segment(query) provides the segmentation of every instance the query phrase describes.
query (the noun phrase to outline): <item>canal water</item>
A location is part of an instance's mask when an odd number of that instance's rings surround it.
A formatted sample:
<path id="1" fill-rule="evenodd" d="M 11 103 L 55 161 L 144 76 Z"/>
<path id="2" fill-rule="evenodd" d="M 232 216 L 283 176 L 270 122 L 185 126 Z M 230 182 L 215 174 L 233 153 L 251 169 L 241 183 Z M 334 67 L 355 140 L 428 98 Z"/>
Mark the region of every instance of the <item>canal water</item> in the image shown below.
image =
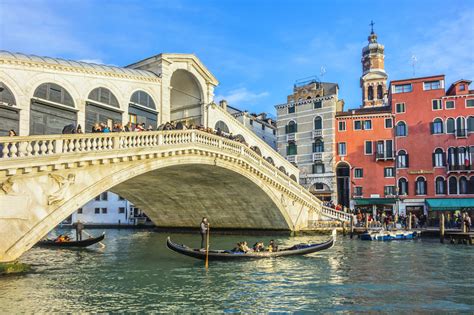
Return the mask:
<path id="1" fill-rule="evenodd" d="M 156 312 L 260 312 L 264 311 L 279 312 L 408 312 L 474 312 L 474 250 L 473 246 L 440 244 L 435 240 L 427 240 L 392 242 L 369 242 L 339 238 L 336 245 L 329 250 L 308 256 L 243 262 L 214 262 L 206 272 L 203 262 L 179 255 L 167 249 L 165 243 L 167 234 L 141 230 L 107 230 L 106 247 L 82 250 L 53 250 L 34 248 L 22 257 L 21 261 L 33 265 L 34 271 L 28 275 L 0 277 L 0 313 L 39 312 Z M 272 236 L 230 235 L 216 235 L 211 238 L 212 248 L 231 248 L 237 242 L 244 239 L 251 243 L 261 239 L 267 242 Z M 285 237 L 274 237 L 281 246 L 309 241 L 324 241 L 326 236 Z M 199 235 L 183 234 L 170 234 L 178 242 L 198 246 L 200 240 Z"/>

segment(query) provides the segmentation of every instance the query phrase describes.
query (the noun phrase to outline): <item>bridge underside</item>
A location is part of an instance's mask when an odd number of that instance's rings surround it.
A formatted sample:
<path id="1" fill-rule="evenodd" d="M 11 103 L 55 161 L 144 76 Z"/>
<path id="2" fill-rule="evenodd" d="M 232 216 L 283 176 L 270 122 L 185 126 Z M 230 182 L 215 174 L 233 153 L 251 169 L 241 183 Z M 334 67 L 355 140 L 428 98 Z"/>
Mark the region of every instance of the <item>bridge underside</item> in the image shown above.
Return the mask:
<path id="1" fill-rule="evenodd" d="M 148 172 L 133 178 L 114 187 L 112 191 L 129 200 L 146 213 L 157 226 L 166 227 L 198 227 L 203 216 L 207 216 L 213 227 L 224 228 L 259 229 L 277 229 L 290 230 L 288 224 L 278 208 L 265 192 L 256 184 L 241 174 L 214 165 L 188 164 L 167 167 Z"/>

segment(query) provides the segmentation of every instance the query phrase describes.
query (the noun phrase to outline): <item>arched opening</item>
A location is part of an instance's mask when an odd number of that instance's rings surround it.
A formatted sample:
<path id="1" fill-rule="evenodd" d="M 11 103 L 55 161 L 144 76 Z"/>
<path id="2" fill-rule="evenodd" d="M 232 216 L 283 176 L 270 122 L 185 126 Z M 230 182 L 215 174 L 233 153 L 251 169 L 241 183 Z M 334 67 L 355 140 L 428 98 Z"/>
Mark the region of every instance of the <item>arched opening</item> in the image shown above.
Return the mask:
<path id="1" fill-rule="evenodd" d="M 377 87 L 377 99 L 381 100 L 382 98 L 383 100 L 383 89 L 382 85 L 379 84 Z"/>
<path id="2" fill-rule="evenodd" d="M 104 87 L 99 87 L 92 90 L 89 94 L 86 102 L 85 121 L 85 132 L 91 132 L 95 124 L 102 123 L 108 126 L 112 130 L 114 123 L 122 123 L 122 112 L 120 109 L 119 103 L 115 95 L 108 89 Z"/>
<path id="3" fill-rule="evenodd" d="M 286 127 L 286 132 L 287 134 L 296 133 L 297 131 L 297 123 L 294 121 L 290 121 Z"/>
<path id="4" fill-rule="evenodd" d="M 53 83 L 45 83 L 37 87 L 33 95 L 30 108 L 30 135 L 61 134 L 64 127 L 68 125 L 77 123 L 77 113 L 73 99 L 68 91 L 60 85 Z"/>
<path id="5" fill-rule="evenodd" d="M 416 179 L 415 186 L 415 194 L 418 195 L 427 195 L 427 183 L 425 178 L 423 177 L 419 177 Z"/>
<path id="6" fill-rule="evenodd" d="M 217 132 L 221 132 L 229 134 L 228 133 L 230 132 L 228 126 L 222 121 L 217 121 L 214 128 Z"/>
<path id="7" fill-rule="evenodd" d="M 260 156 L 262 156 L 261 150 L 256 146 L 252 146 L 251 149 Z"/>
<path id="8" fill-rule="evenodd" d="M 314 120 L 314 129 L 317 130 L 321 130 L 322 128 L 322 118 L 318 116 Z"/>
<path id="9" fill-rule="evenodd" d="M 374 93 L 373 86 L 369 86 L 368 89 L 368 100 L 373 100 L 374 96 Z"/>
<path id="10" fill-rule="evenodd" d="M 247 144 L 246 139 L 240 134 L 238 134 L 234 136 L 233 137 L 234 140 L 243 144 Z"/>
<path id="11" fill-rule="evenodd" d="M 16 106 L 16 100 L 11 90 L 2 82 L 0 82 L 0 122 L 1 120 L 0 129 L 0 136 L 5 136 L 9 134 L 9 130 L 13 129 L 19 135 L 19 110 Z"/>
<path id="12" fill-rule="evenodd" d="M 456 136 L 462 136 L 462 137 L 466 136 L 466 132 L 465 123 L 466 121 L 464 117 L 458 117 L 456 120 Z"/>
<path id="13" fill-rule="evenodd" d="M 202 119 L 203 109 L 202 110 L 203 102 L 203 92 L 200 87 L 196 78 L 189 71 L 178 69 L 172 74 L 170 83 L 171 87 L 170 108 L 171 121 L 185 121 L 188 125 L 190 124 L 199 125 L 203 123 Z"/>
<path id="14" fill-rule="evenodd" d="M 400 196 L 407 195 L 408 193 L 408 183 L 407 179 L 403 178 L 400 178 L 398 181 L 398 195 L 402 195 Z"/>
<path id="15" fill-rule="evenodd" d="M 323 201 L 331 201 L 331 196 L 332 192 L 329 186 L 326 184 L 319 182 L 317 182 L 310 186 L 309 190 L 314 196 Z"/>
<path id="16" fill-rule="evenodd" d="M 270 157 L 267 157 L 266 159 L 271 165 L 275 166 L 274 160 Z"/>
<path id="17" fill-rule="evenodd" d="M 466 177 L 465 176 L 461 176 L 459 179 L 459 193 L 462 194 L 467 194 L 468 192 L 468 181 Z"/>
<path id="18" fill-rule="evenodd" d="M 144 91 L 139 90 L 134 92 L 131 97 L 129 105 L 128 112 L 129 117 L 128 121 L 134 124 L 145 124 L 146 128 L 151 127 L 156 130 L 157 126 L 157 122 L 158 112 L 156 109 L 156 105 L 153 99 L 149 94 Z"/>
<path id="19" fill-rule="evenodd" d="M 346 163 L 339 163 L 336 168 L 337 184 L 337 202 L 345 207 L 349 207 L 350 193 L 350 166 Z"/>
<path id="20" fill-rule="evenodd" d="M 438 195 L 442 195 L 446 194 L 446 181 L 443 177 L 439 176 L 441 177 L 437 177 L 435 181 L 435 193 Z"/>
<path id="21" fill-rule="evenodd" d="M 444 133 L 443 122 L 440 118 L 436 118 L 433 122 L 432 124 L 431 133 L 434 134 L 440 134 Z"/>
<path id="22" fill-rule="evenodd" d="M 453 176 L 454 177 L 450 177 L 448 181 L 448 192 L 450 195 L 454 195 L 458 194 L 458 189 L 457 178 Z"/>
<path id="23" fill-rule="evenodd" d="M 285 174 L 287 174 L 286 169 L 285 170 L 284 166 L 280 166 L 278 169 Z"/>
<path id="24" fill-rule="evenodd" d="M 474 116 L 469 116 L 467 120 L 467 131 L 471 133 L 472 132 L 474 132 Z"/>
<path id="25" fill-rule="evenodd" d="M 297 179 L 295 175 L 293 174 L 291 174 L 290 177 L 293 181 L 297 182 Z"/>
<path id="26" fill-rule="evenodd" d="M 319 153 L 324 152 L 324 142 L 320 139 L 316 139 L 314 143 L 313 144 L 313 153 Z"/>
<path id="27" fill-rule="evenodd" d="M 442 167 L 446 164 L 445 161 L 445 155 L 443 149 L 439 148 L 437 148 L 433 154 L 433 166 L 436 167 Z"/>
<path id="28" fill-rule="evenodd" d="M 407 128 L 405 122 L 398 122 L 396 126 L 396 136 L 407 136 Z"/>

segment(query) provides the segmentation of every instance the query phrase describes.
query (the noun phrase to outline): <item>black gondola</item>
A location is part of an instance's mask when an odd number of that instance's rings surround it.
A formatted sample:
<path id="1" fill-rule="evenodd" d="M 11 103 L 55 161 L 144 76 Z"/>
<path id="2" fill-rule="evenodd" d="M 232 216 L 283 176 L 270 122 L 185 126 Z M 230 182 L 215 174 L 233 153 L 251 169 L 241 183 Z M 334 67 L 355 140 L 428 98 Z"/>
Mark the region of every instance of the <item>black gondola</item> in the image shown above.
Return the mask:
<path id="1" fill-rule="evenodd" d="M 270 252 L 266 251 L 262 252 L 249 252 L 245 253 L 239 252 L 235 252 L 228 250 L 209 250 L 208 259 L 213 261 L 219 260 L 226 261 L 230 260 L 249 259 L 260 259 L 276 257 L 304 255 L 321 251 L 330 248 L 335 244 L 336 235 L 334 230 L 333 235 L 331 239 L 323 243 L 317 244 L 300 244 L 287 248 L 282 249 L 275 252 Z M 206 256 L 206 250 L 194 249 L 184 245 L 177 244 L 171 241 L 170 236 L 167 239 L 167 247 L 172 250 L 183 255 L 199 259 L 205 260 Z"/>
<path id="2" fill-rule="evenodd" d="M 54 242 L 56 241 L 54 240 L 46 240 L 38 242 L 37 245 L 43 247 L 51 247 L 72 248 L 82 248 L 90 246 L 95 244 L 101 241 L 105 238 L 105 233 L 100 236 L 95 238 L 90 238 L 78 241 Z"/>

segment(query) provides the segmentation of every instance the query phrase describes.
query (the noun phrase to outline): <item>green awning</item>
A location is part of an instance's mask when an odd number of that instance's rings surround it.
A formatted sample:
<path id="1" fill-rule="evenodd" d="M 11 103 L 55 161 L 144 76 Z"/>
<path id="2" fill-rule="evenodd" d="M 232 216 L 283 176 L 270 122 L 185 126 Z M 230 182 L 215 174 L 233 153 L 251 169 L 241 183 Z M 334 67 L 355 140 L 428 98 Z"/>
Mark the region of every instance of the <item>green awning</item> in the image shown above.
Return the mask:
<path id="1" fill-rule="evenodd" d="M 354 199 L 356 205 L 360 206 L 367 205 L 376 205 L 395 204 L 397 199 L 393 198 L 357 198 L 359 199 Z"/>
<path id="2" fill-rule="evenodd" d="M 474 198 L 445 198 L 441 199 L 425 199 L 426 204 L 429 208 L 429 210 L 435 211 L 452 210 L 450 211 L 457 210 L 463 210 L 467 208 L 474 209 Z"/>

